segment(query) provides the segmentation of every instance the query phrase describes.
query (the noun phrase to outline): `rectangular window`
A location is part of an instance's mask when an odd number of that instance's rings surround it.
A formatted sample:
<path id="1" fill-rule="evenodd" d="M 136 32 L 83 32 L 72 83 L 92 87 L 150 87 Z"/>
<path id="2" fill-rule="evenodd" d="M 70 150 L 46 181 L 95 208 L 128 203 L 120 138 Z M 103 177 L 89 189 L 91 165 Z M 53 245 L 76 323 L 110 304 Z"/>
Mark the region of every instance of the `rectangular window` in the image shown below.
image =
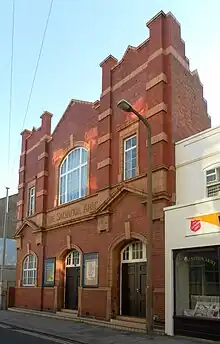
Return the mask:
<path id="1" fill-rule="evenodd" d="M 216 246 L 211 248 L 206 248 L 183 250 L 175 255 L 175 289 L 176 311 L 176 316 L 190 316 L 220 319 L 220 261 L 219 250 Z"/>
<path id="2" fill-rule="evenodd" d="M 28 199 L 28 216 L 32 216 L 34 214 L 35 210 L 35 187 L 31 187 L 29 190 Z"/>
<path id="3" fill-rule="evenodd" d="M 124 180 L 126 180 L 132 178 L 136 176 L 137 158 L 137 139 L 136 135 L 131 137 L 130 137 L 125 140 L 124 141 Z"/>
<path id="4" fill-rule="evenodd" d="M 206 172 L 206 179 L 207 195 L 208 197 L 212 197 L 220 195 L 220 168 L 216 168 L 212 169 L 211 169 L 207 171 Z"/>

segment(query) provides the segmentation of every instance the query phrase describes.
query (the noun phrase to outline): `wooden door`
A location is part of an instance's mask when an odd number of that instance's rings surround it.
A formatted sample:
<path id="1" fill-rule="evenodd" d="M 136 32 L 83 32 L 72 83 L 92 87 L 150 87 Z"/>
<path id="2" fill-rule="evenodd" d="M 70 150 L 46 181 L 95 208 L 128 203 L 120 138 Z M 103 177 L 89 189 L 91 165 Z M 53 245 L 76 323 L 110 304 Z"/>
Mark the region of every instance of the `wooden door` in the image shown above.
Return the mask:
<path id="1" fill-rule="evenodd" d="M 145 317 L 146 313 L 146 264 L 145 262 L 141 263 L 123 263 L 122 266 L 122 315 L 128 316 L 139 317 Z"/>
<path id="2" fill-rule="evenodd" d="M 67 267 L 66 270 L 66 279 L 65 298 L 65 308 L 68 309 L 77 310 L 78 308 L 78 288 L 80 284 L 80 268 L 78 267 Z"/>
<path id="3" fill-rule="evenodd" d="M 146 262 L 142 262 L 140 263 L 136 263 L 137 277 L 137 287 L 138 291 L 137 296 L 137 308 L 138 317 L 146 317 Z"/>

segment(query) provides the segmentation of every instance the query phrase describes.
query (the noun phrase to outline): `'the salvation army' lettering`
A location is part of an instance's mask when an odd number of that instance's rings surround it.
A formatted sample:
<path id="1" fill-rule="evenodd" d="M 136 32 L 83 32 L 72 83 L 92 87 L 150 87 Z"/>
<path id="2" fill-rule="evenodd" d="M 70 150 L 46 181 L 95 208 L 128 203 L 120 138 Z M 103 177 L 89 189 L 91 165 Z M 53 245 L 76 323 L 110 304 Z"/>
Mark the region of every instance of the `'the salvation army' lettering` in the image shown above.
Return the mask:
<path id="1" fill-rule="evenodd" d="M 96 200 L 95 202 L 87 203 L 85 203 L 81 205 L 73 206 L 72 205 L 71 209 L 69 205 L 68 208 L 64 210 L 57 211 L 53 214 L 49 214 L 48 217 L 47 224 L 49 225 L 57 223 L 55 222 L 60 222 L 82 216 L 91 213 L 97 209 L 98 202 Z"/>

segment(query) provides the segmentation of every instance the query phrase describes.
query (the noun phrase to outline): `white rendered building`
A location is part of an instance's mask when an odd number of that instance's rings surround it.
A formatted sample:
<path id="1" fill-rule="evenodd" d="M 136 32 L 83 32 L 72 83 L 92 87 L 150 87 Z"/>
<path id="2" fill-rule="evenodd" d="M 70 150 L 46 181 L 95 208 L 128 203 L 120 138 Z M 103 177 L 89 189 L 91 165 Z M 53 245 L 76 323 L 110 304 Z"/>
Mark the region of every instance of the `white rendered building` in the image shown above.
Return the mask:
<path id="1" fill-rule="evenodd" d="M 176 159 L 176 205 L 165 209 L 165 251 L 166 255 L 165 266 L 165 332 L 169 335 L 179 334 L 188 336 L 192 336 L 215 340 L 220 340 L 220 313 L 219 309 L 220 301 L 220 127 L 212 128 L 176 143 L 175 149 Z"/>

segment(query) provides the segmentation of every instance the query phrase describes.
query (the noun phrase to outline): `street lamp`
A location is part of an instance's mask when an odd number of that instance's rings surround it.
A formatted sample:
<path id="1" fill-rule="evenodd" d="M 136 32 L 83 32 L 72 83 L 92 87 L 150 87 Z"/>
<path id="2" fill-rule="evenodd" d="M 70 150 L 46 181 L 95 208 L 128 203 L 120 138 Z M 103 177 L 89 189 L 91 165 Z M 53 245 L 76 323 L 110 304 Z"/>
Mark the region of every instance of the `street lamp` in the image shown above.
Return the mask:
<path id="1" fill-rule="evenodd" d="M 152 201 L 152 147 L 151 138 L 152 136 L 151 131 L 151 127 L 149 123 L 146 118 L 142 116 L 139 112 L 135 110 L 129 102 L 123 99 L 117 103 L 117 107 L 126 112 L 132 113 L 136 115 L 139 119 L 139 120 L 143 122 L 146 127 L 147 131 L 147 164 L 148 168 L 147 173 L 147 193 L 148 197 L 147 202 L 147 273 L 146 280 L 147 284 L 146 307 L 146 323 L 148 334 L 151 334 L 153 330 L 153 286 L 152 282 L 153 278 L 152 273 L 152 242 L 153 244 L 152 235 L 153 214 Z"/>

